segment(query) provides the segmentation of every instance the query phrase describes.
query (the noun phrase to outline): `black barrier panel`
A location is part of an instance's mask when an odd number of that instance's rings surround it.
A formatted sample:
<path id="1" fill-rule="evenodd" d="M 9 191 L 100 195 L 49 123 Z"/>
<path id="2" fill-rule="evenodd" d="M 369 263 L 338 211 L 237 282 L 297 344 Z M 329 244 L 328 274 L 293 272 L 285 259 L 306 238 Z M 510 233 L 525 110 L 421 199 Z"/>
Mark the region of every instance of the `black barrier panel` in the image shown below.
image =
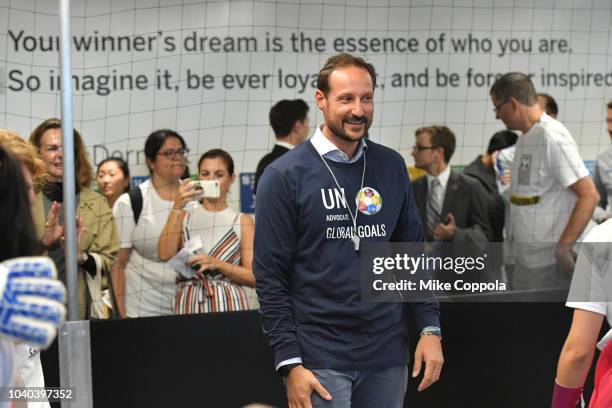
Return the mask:
<path id="1" fill-rule="evenodd" d="M 91 330 L 94 407 L 160 407 L 191 406 L 221 408 L 239 408 L 250 402 L 263 402 L 279 407 L 286 407 L 282 382 L 273 371 L 272 355 L 264 343 L 258 312 L 239 312 L 234 313 L 92 322 Z M 558 358 L 570 325 L 572 312 L 561 303 L 497 303 L 441 303 L 445 364 L 440 381 L 425 392 L 416 393 L 417 381 L 410 380 L 405 406 L 409 408 L 486 408 L 539 408 L 549 406 Z M 592 387 L 590 379 L 585 388 L 586 396 L 590 395 Z"/>
<path id="2" fill-rule="evenodd" d="M 286 405 L 282 381 L 274 372 L 272 355 L 263 339 L 258 312 L 235 312 L 186 316 L 176 316 L 92 322 L 91 329 L 93 387 L 95 408 L 106 407 L 178 407 L 183 406 L 206 407 L 241 407 L 249 403 L 258 402 L 280 407 Z"/>
<path id="3" fill-rule="evenodd" d="M 433 386 L 430 392 L 416 392 L 417 382 L 409 383 L 405 407 L 500 408 L 544 408 L 550 406 L 557 362 L 571 323 L 572 311 L 560 303 L 441 303 L 441 323 L 443 327 L 443 347 L 445 362 L 440 382 Z M 586 395 L 590 395 L 592 388 L 591 379 L 585 387 Z"/>

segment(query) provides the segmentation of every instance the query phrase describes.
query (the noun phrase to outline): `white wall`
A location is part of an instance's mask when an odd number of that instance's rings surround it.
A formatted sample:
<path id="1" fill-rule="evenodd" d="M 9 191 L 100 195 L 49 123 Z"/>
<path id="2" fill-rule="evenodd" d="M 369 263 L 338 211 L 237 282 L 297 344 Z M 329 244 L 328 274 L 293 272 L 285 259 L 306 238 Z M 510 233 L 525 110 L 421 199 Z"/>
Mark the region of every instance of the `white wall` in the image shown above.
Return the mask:
<path id="1" fill-rule="evenodd" d="M 289 1 L 72 0 L 72 34 L 95 38 L 128 36 L 131 49 L 73 51 L 74 74 L 81 80 L 93 80 L 88 89 L 74 91 L 75 126 L 81 130 L 96 162 L 104 158 L 106 151 L 128 155 L 134 174 L 145 174 L 143 155 L 137 156 L 151 130 L 162 127 L 174 128 L 186 137 L 192 152 L 192 170 L 201 152 L 217 146 L 232 152 L 238 171 L 253 171 L 259 159 L 275 141 L 266 119 L 270 105 L 282 98 L 304 98 L 310 105 L 313 124 L 322 120 L 313 103 L 313 78 L 327 57 L 336 53 L 335 41 L 346 41 L 350 38 L 390 38 L 400 41 L 401 50 L 386 51 L 369 47 L 366 52 L 355 52 L 373 62 L 379 73 L 380 86 L 376 94 L 375 121 L 370 133 L 373 139 L 400 151 L 411 165 L 410 148 L 414 143 L 413 131 L 424 124 L 443 123 L 451 127 L 460 140 L 453 164 L 467 163 L 484 148 L 491 134 L 503 126 L 495 119 L 487 93 L 491 82 L 479 82 L 466 74 L 472 72 L 480 78 L 513 70 L 533 73 L 537 90 L 551 93 L 560 104 L 560 117 L 577 139 L 584 159 L 592 159 L 609 144 L 604 122 L 606 100 L 612 99 L 611 15 L 612 5 L 609 0 L 460 0 Z M 57 1 L 0 1 L 0 71 L 0 126 L 12 128 L 26 136 L 40 120 L 60 114 L 59 94 L 49 75 L 58 75 L 58 54 L 54 38 L 58 34 Z M 608 86 L 581 83 L 547 87 L 542 81 L 542 72 L 568 75 L 586 73 L 608 75 Z M 215 44 L 205 40 L 205 52 L 189 48 L 192 36 L 236 40 L 241 36 L 254 39 L 243 52 L 213 51 Z M 106 96 L 96 82 L 112 74 L 141 76 L 141 89 L 110 90 Z M 198 76 L 209 75 L 210 89 L 188 89 L 187 71 Z M 260 79 L 241 89 L 222 85 L 224 76 Z M 293 49 L 291 36 L 301 34 L 313 41 L 313 49 Z M 421 75 L 417 86 L 393 83 L 394 75 Z M 473 50 L 460 51 L 452 44 L 473 37 Z M 531 47 L 503 53 L 508 40 Z M 438 72 L 446 76 L 454 74 L 455 86 L 440 84 Z M 169 73 L 168 90 L 162 80 L 158 90 L 157 73 Z M 36 76 L 30 83 L 35 90 L 30 91 L 22 84 L 28 76 Z M 551 45 L 551 39 L 556 41 L 552 53 L 539 47 Z M 40 46 L 52 46 L 53 51 L 41 51 Z M 307 85 L 299 85 L 298 75 Z"/>

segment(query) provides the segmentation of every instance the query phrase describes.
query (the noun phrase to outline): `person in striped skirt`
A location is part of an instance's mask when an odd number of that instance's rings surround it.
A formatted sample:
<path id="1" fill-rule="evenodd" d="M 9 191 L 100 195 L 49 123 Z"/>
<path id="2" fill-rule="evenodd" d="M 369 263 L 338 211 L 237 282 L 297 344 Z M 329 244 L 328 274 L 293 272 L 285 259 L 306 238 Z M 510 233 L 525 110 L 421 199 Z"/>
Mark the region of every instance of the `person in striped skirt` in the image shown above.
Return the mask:
<path id="1" fill-rule="evenodd" d="M 254 223 L 249 215 L 237 213 L 230 208 L 227 201 L 229 190 L 235 179 L 233 160 L 227 152 L 221 149 L 213 149 L 203 154 L 198 163 L 198 176 L 200 180 L 212 180 L 218 182 L 218 194 L 205 194 L 204 198 L 198 200 L 198 196 L 203 193 L 197 189 L 198 182 L 190 180 L 183 181 L 158 243 L 158 255 L 164 261 L 174 256 L 183 248 L 188 248 L 194 254 L 186 261 L 190 268 L 195 271 L 195 276 L 190 278 L 180 275 L 177 281 L 177 292 L 173 306 L 175 314 L 184 314 L 246 310 L 258 307 L 256 295 L 253 288 L 255 280 L 252 270 Z"/>

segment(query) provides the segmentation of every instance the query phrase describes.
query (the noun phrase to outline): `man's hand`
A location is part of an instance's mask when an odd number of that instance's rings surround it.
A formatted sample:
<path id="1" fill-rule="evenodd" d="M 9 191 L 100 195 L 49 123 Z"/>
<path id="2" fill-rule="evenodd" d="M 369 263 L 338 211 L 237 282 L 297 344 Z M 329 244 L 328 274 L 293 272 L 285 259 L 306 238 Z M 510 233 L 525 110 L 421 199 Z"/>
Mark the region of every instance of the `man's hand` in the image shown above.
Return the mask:
<path id="1" fill-rule="evenodd" d="M 572 275 L 575 265 L 575 260 L 572 251 L 572 247 L 571 243 L 567 243 L 559 242 L 555 249 L 555 257 L 557 265 L 557 271 L 565 275 Z"/>
<path id="2" fill-rule="evenodd" d="M 290 408 L 312 408 L 311 397 L 313 390 L 317 392 L 324 400 L 331 400 L 332 398 L 331 394 L 324 388 L 311 371 L 300 365 L 295 367 L 289 371 L 289 375 L 287 377 L 287 396 Z"/>
<path id="3" fill-rule="evenodd" d="M 437 225 L 434 231 L 433 236 L 434 240 L 450 241 L 453 239 L 456 229 L 456 225 L 454 217 L 452 213 L 448 213 L 446 221 L 446 225 L 441 223 Z"/>
<path id="4" fill-rule="evenodd" d="M 440 375 L 443 363 L 444 362 L 441 345 L 441 341 L 439 337 L 432 335 L 422 335 L 417 345 L 414 358 L 414 365 L 412 373 L 412 378 L 416 377 L 420 374 L 422 363 L 425 362 L 425 369 L 423 378 L 418 387 L 418 391 L 423 391 L 438 380 Z"/>
<path id="5" fill-rule="evenodd" d="M 56 279 L 57 273 L 53 261 L 46 257 L 22 257 L 8 260 L 0 263 L 0 337 L 3 335 L 35 345 L 39 345 L 45 348 L 49 346 L 55 337 L 57 328 L 64 320 L 67 311 L 63 304 L 65 300 L 65 288 L 62 282 Z"/>
<path id="6" fill-rule="evenodd" d="M 511 180 L 511 171 L 508 169 L 507 168 L 500 176 L 500 180 L 501 184 L 505 186 L 510 184 Z"/>

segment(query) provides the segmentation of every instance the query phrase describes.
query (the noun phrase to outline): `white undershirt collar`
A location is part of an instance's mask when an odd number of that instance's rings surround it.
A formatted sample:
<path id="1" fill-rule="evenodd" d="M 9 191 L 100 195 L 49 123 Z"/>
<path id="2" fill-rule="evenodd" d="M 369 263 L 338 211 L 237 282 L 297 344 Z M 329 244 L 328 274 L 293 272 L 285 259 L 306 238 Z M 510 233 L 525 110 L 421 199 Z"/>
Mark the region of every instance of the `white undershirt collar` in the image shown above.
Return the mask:
<path id="1" fill-rule="evenodd" d="M 347 154 L 341 150 L 326 137 L 322 132 L 322 125 L 316 128 L 314 136 L 310 140 L 310 141 L 315 149 L 319 154 L 327 159 L 337 162 L 344 163 L 353 163 L 360 160 L 367 145 L 364 138 L 362 138 L 356 152 L 352 158 L 349 158 Z"/>

